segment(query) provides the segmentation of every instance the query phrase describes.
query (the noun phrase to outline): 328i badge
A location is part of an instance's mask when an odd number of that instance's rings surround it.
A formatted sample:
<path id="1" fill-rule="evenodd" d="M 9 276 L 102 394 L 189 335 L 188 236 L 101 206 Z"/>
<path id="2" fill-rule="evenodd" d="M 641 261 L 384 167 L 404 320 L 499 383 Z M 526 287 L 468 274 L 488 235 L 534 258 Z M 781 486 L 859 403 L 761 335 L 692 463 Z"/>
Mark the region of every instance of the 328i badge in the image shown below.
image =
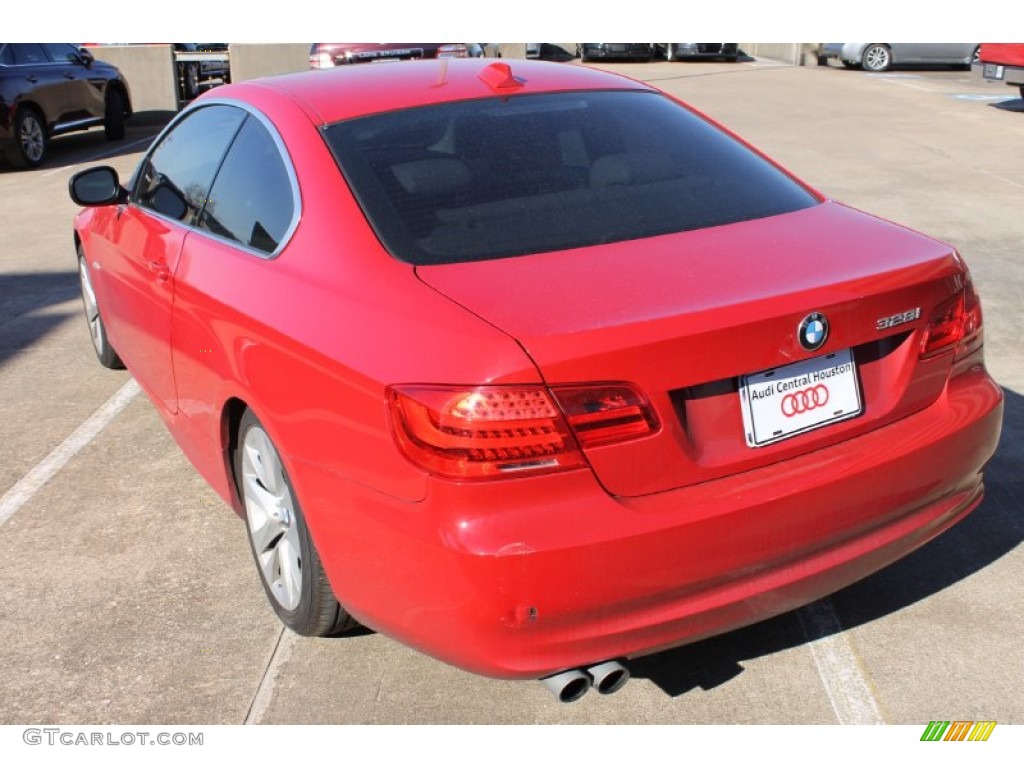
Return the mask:
<path id="1" fill-rule="evenodd" d="M 269 602 L 286 625 L 304 635 L 329 635 L 363 624 L 464 669 L 502 678 L 543 678 L 563 701 L 619 688 L 628 679 L 628 659 L 747 625 L 827 595 L 907 554 L 966 516 L 983 498 L 982 472 L 999 439 L 1003 396 L 984 368 L 981 305 L 963 258 L 948 245 L 829 200 L 690 107 L 651 87 L 585 66 L 454 60 L 343 68 L 226 85 L 198 98 L 152 143 L 126 189 L 110 167 L 91 168 L 73 177 L 74 239 L 92 340 L 101 364 L 129 367 L 191 462 L 243 519 Z"/>

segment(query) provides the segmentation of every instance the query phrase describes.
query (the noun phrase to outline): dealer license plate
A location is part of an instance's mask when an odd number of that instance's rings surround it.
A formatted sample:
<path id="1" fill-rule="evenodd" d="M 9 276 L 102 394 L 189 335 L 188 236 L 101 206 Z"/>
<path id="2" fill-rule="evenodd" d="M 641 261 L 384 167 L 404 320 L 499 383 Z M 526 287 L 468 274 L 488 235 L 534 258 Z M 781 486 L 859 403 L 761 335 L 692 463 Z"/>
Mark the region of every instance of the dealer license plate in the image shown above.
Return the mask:
<path id="1" fill-rule="evenodd" d="M 852 350 L 845 350 L 789 365 L 744 376 L 740 380 L 740 396 L 746 443 L 753 448 L 763 446 L 859 415 L 863 410 Z"/>

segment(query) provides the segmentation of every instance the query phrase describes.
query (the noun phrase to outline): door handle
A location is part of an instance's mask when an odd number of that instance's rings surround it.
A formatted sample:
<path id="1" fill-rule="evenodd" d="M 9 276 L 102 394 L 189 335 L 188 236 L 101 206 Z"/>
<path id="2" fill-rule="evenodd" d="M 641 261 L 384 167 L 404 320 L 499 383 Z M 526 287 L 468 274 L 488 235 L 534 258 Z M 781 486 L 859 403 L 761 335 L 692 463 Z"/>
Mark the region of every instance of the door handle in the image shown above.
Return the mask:
<path id="1" fill-rule="evenodd" d="M 72 80 L 76 78 L 76 74 L 69 72 L 64 72 L 63 75 L 65 79 Z"/>
<path id="2" fill-rule="evenodd" d="M 26 78 L 29 82 L 34 83 L 38 82 L 38 77 L 34 75 L 27 75 Z"/>
<path id="3" fill-rule="evenodd" d="M 166 282 L 171 278 L 171 273 L 167 263 L 162 260 L 153 260 L 148 265 L 150 270 L 155 273 L 156 279 L 161 282 Z"/>

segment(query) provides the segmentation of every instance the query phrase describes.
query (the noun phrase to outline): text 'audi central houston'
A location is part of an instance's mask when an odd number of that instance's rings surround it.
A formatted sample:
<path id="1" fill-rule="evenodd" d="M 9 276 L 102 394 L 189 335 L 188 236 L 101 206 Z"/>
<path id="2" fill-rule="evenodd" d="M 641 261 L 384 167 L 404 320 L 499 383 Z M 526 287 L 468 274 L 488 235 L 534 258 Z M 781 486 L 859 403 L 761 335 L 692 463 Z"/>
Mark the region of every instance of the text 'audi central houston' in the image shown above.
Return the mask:
<path id="1" fill-rule="evenodd" d="M 948 245 L 828 199 L 701 114 L 651 86 L 581 65 L 457 59 L 323 70 L 227 85 L 203 95 L 173 120 L 147 151 L 126 189 L 109 166 L 82 171 L 71 182 L 72 197 L 84 207 L 73 228 L 85 306 L 96 354 L 105 366 L 128 365 L 193 464 L 243 519 L 268 599 L 286 626 L 304 635 L 330 635 L 364 624 L 458 667 L 498 678 L 544 679 L 564 702 L 626 683 L 629 659 L 727 631 L 801 606 L 876 571 L 942 533 L 982 502 L 982 471 L 999 441 L 1003 395 L 984 367 L 981 303 L 963 258 Z"/>

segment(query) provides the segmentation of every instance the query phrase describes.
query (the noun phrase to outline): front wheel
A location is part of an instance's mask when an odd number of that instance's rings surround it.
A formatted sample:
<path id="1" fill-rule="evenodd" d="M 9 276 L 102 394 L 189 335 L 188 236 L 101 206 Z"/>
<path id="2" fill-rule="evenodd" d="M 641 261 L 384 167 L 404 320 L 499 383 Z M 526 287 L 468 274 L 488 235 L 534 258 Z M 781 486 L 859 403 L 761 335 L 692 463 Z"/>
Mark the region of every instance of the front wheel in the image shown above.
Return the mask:
<path id="1" fill-rule="evenodd" d="M 100 364 L 109 369 L 124 369 L 125 365 L 110 343 L 107 334 L 101 315 L 95 292 L 93 288 L 88 265 L 82 247 L 78 246 L 77 253 L 81 292 L 84 310 L 95 354 Z"/>
<path id="2" fill-rule="evenodd" d="M 182 73 L 182 90 L 184 99 L 189 101 L 195 99 L 199 94 L 199 63 L 186 63 L 183 68 Z"/>
<path id="3" fill-rule="evenodd" d="M 307 527 L 296 496 L 279 454 L 270 437 L 252 411 L 247 410 L 241 420 L 234 460 L 236 482 L 245 513 L 245 519 L 251 548 L 263 586 L 273 608 L 283 623 L 296 633 L 307 636 L 327 636 L 352 629 L 359 625 L 340 605 L 334 596 Z"/>
<path id="4" fill-rule="evenodd" d="M 864 51 L 862 55 L 862 65 L 865 70 L 872 72 L 883 72 L 889 69 L 892 63 L 891 51 L 886 45 L 880 44 L 870 44 Z"/>
<path id="5" fill-rule="evenodd" d="M 38 112 L 28 107 L 20 107 L 15 115 L 14 124 L 15 144 L 7 155 L 9 163 L 17 168 L 34 168 L 40 166 L 45 159 L 48 146 L 48 139 L 45 124 Z"/>

